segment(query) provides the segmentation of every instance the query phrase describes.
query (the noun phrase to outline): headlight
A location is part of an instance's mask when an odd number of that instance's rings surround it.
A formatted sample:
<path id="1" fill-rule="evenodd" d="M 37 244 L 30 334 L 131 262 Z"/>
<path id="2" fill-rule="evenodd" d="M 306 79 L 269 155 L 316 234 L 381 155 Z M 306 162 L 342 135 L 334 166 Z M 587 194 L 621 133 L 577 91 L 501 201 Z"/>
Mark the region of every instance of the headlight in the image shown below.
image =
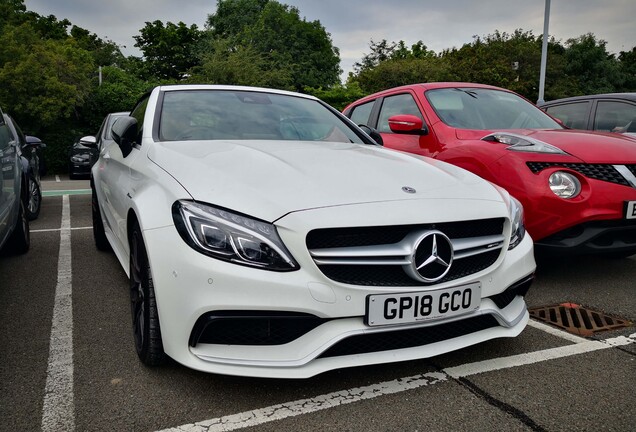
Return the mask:
<path id="1" fill-rule="evenodd" d="M 498 132 L 482 137 L 482 140 L 489 141 L 493 141 L 509 145 L 506 150 L 525 152 L 539 153 L 560 154 L 564 155 L 567 154 L 563 150 L 539 140 L 511 133 Z"/>
<path id="2" fill-rule="evenodd" d="M 172 213 L 176 228 L 184 241 L 194 249 L 208 256 L 238 264 L 278 271 L 288 271 L 297 270 L 299 266 L 289 253 L 278 235 L 274 225 L 223 209 L 191 201 L 182 200 L 174 203 Z"/>
<path id="3" fill-rule="evenodd" d="M 578 179 L 573 175 L 569 173 L 561 171 L 557 171 L 549 176 L 549 186 L 553 193 L 554 193 L 561 198 L 570 199 L 578 196 L 581 190 L 581 185 Z"/>
<path id="4" fill-rule="evenodd" d="M 521 203 L 510 195 L 509 207 L 510 219 L 512 227 L 511 237 L 510 242 L 508 249 L 510 250 L 517 246 L 523 239 L 526 233 L 524 223 L 524 216 L 523 207 Z"/>

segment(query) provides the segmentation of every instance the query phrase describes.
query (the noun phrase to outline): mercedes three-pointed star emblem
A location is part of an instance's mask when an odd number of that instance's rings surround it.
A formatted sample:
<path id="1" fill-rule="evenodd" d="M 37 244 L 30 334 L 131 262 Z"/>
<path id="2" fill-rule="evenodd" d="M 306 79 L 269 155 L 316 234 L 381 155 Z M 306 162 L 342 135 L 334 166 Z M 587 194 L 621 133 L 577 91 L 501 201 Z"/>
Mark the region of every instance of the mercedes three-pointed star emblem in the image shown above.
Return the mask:
<path id="1" fill-rule="evenodd" d="M 450 269 L 453 259 L 454 251 L 450 239 L 440 231 L 434 230 L 425 233 L 420 236 L 414 244 L 411 263 L 407 270 L 411 277 L 417 280 L 429 283 L 438 281 L 444 277 Z"/>

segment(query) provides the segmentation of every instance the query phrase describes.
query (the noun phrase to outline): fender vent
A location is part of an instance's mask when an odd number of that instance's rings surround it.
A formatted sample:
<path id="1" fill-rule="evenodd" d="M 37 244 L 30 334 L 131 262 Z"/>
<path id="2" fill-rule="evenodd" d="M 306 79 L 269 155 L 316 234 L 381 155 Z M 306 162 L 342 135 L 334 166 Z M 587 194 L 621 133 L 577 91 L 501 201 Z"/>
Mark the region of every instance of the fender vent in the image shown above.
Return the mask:
<path id="1" fill-rule="evenodd" d="M 619 318 L 608 315 L 602 312 L 589 309 L 583 306 L 572 303 L 563 303 L 558 305 L 533 308 L 529 309 L 530 316 L 536 319 L 561 328 L 571 333 L 586 337 L 598 332 L 618 329 L 631 326 L 632 322 Z"/>

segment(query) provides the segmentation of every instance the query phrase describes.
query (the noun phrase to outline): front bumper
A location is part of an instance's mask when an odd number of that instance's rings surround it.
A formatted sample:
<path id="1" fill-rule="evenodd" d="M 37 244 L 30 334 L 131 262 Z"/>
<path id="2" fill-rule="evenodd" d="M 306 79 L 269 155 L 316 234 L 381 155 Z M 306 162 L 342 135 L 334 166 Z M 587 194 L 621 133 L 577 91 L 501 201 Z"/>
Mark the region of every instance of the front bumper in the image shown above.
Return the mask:
<path id="1" fill-rule="evenodd" d="M 545 254 L 563 254 L 574 255 L 595 254 L 599 255 L 608 254 L 626 256 L 636 253 L 636 220 L 608 220 L 589 222 L 577 225 L 554 234 L 535 243 L 535 247 L 538 253 Z"/>
<path id="2" fill-rule="evenodd" d="M 342 284 L 326 278 L 308 256 L 295 256 L 302 268 L 298 271 L 282 273 L 259 270 L 212 259 L 195 251 L 184 243 L 173 226 L 144 231 L 155 288 L 164 348 L 167 354 L 181 364 L 202 371 L 232 375 L 285 378 L 306 378 L 336 368 L 402 361 L 434 356 L 498 337 L 514 337 L 522 331 L 528 320 L 527 308 L 522 295 L 515 295 L 501 302 L 502 296 L 496 296 L 533 273 L 535 268 L 531 238 L 527 235 L 522 242 L 491 267 L 467 277 L 441 284 L 434 288 L 445 288 L 480 281 L 482 286 L 482 299 L 479 309 L 471 313 L 433 322 L 395 327 L 370 327 L 364 324 L 366 297 L 370 294 L 417 291 L 423 287 L 371 287 Z M 271 345 L 255 344 L 204 343 L 193 335 L 202 317 L 220 313 L 230 315 L 238 313 L 307 315 L 320 321 L 318 325 L 284 343 Z M 385 345 L 387 340 L 417 340 L 421 343 L 394 346 L 389 349 L 351 348 L 350 341 L 358 345 L 363 344 Z"/>
<path id="3" fill-rule="evenodd" d="M 562 156 L 553 156 L 551 162 L 540 162 L 551 158 L 543 154 L 533 155 L 529 154 L 522 158 L 515 154 L 510 154 L 497 161 L 497 178 L 504 180 L 496 182 L 506 188 L 510 194 L 521 201 L 524 207 L 526 218 L 526 228 L 534 240 L 537 250 L 573 254 L 592 254 L 628 251 L 634 246 L 632 220 L 626 218 L 626 202 L 636 201 L 636 188 L 631 186 L 610 164 L 604 164 L 609 174 L 595 171 L 595 165 L 565 161 L 561 162 Z M 549 176 L 557 171 L 564 171 L 576 177 L 581 185 L 581 193 L 573 199 L 563 199 L 556 196 L 549 188 Z M 621 236 L 625 236 L 625 241 L 621 241 Z"/>

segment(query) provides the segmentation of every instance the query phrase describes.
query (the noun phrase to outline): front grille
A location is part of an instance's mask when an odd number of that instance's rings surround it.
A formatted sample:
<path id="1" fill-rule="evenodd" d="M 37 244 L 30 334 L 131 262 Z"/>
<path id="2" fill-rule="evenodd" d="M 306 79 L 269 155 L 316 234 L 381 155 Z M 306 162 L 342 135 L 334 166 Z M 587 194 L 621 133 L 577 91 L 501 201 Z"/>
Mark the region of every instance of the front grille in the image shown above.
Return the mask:
<path id="1" fill-rule="evenodd" d="M 424 286 L 446 282 L 465 277 L 483 270 L 494 264 L 500 256 L 505 239 L 503 235 L 504 217 L 480 220 L 442 223 L 395 226 L 336 228 L 314 230 L 308 233 L 306 240 L 307 246 L 319 269 L 331 280 L 352 285 L 397 287 L 402 286 Z M 433 230 L 442 232 L 450 239 L 455 251 L 453 261 L 449 271 L 442 279 L 432 282 L 417 280 L 407 272 L 412 264 L 415 242 L 419 235 Z"/>
<path id="2" fill-rule="evenodd" d="M 553 167 L 561 167 L 570 169 L 578 172 L 588 178 L 604 181 L 627 186 L 631 185 L 616 169 L 612 164 L 594 164 L 572 163 L 540 162 L 527 162 L 527 165 L 532 172 L 536 174 L 545 169 Z M 632 173 L 636 173 L 636 165 L 625 165 Z"/>
<path id="3" fill-rule="evenodd" d="M 478 237 L 502 234 L 504 219 L 500 218 L 431 224 L 369 227 L 334 228 L 313 230 L 308 233 L 306 240 L 308 249 L 316 249 L 361 246 L 389 244 L 396 243 L 403 239 L 407 234 L 415 231 L 438 230 L 444 233 L 450 238 L 461 238 Z"/>
<path id="4" fill-rule="evenodd" d="M 342 340 L 321 354 L 320 358 L 351 355 L 410 348 L 428 345 L 477 332 L 500 325 L 492 315 L 482 315 L 466 319 L 438 325 L 406 330 L 397 330 L 386 332 L 356 335 Z"/>
<path id="5" fill-rule="evenodd" d="M 354 285 L 377 286 L 422 286 L 431 285 L 431 283 L 417 281 L 408 276 L 400 266 L 382 265 L 375 266 L 361 265 L 323 265 L 319 267 L 323 273 L 329 278 L 335 281 Z M 436 284 L 450 281 L 474 274 L 494 264 L 502 250 L 496 249 L 485 253 L 454 261 L 449 272 L 440 280 L 435 282 Z"/>

